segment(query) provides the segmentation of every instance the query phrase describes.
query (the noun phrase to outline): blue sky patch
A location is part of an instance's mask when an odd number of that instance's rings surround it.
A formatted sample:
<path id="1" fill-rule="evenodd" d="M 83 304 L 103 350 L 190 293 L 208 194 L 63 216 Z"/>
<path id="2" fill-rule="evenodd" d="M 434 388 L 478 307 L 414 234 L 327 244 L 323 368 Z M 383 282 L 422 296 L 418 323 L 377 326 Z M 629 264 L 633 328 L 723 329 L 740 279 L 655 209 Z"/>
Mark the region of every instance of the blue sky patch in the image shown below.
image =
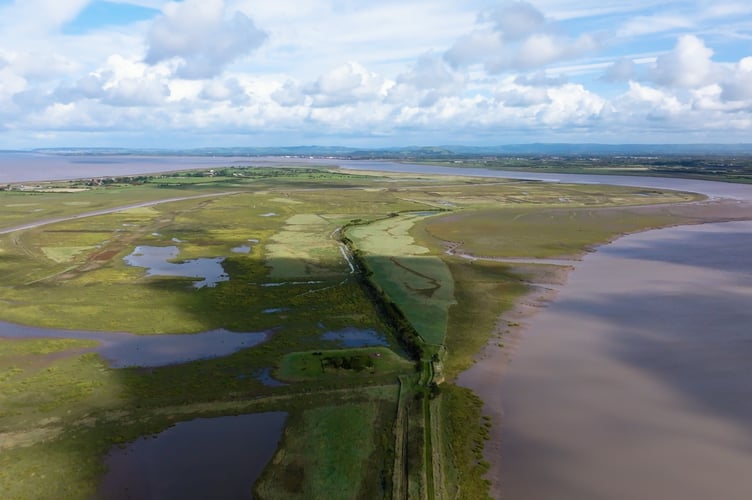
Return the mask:
<path id="1" fill-rule="evenodd" d="M 107 26 L 120 26 L 150 19 L 157 15 L 161 12 L 155 9 L 124 3 L 118 3 L 103 1 L 95 1 L 87 6 L 74 20 L 66 24 L 63 28 L 64 34 L 74 35 L 81 34 Z"/>

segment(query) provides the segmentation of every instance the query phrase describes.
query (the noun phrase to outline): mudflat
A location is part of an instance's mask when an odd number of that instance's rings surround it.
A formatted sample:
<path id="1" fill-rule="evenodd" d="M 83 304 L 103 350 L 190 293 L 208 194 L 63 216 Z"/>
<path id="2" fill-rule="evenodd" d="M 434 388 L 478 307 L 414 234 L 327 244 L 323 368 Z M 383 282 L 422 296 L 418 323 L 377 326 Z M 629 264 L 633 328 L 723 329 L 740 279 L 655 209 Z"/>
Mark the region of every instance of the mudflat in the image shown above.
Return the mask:
<path id="1" fill-rule="evenodd" d="M 526 319 L 524 329 L 511 353 L 487 348 L 484 358 L 459 380 L 481 394 L 489 413 L 502 419 L 501 429 L 496 429 L 486 453 L 492 464 L 494 495 L 510 499 L 630 499 L 639 498 L 686 499 L 747 499 L 752 489 L 752 398 L 752 307 L 752 222 L 740 221 L 676 227 L 626 236 L 587 255 L 570 275 L 567 284 L 546 308 Z"/>

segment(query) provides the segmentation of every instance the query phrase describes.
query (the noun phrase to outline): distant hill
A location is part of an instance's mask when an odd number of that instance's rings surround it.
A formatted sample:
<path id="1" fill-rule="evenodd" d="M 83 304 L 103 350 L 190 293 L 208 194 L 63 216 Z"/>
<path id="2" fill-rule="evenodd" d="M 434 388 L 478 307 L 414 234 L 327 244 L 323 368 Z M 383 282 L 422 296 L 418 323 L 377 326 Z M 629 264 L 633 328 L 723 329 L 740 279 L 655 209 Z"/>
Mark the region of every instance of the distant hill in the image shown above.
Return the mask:
<path id="1" fill-rule="evenodd" d="M 102 148 L 46 148 L 32 150 L 37 153 L 64 155 L 167 156 L 263 156 L 328 157 L 362 159 L 447 159 L 465 157 L 503 156 L 518 155 L 561 155 L 565 156 L 600 155 L 724 155 L 752 155 L 752 144 L 606 144 L 540 143 L 487 146 L 469 146 L 455 145 L 420 147 L 419 146 L 371 149 L 333 146 L 246 147 L 235 147 L 176 149 Z"/>

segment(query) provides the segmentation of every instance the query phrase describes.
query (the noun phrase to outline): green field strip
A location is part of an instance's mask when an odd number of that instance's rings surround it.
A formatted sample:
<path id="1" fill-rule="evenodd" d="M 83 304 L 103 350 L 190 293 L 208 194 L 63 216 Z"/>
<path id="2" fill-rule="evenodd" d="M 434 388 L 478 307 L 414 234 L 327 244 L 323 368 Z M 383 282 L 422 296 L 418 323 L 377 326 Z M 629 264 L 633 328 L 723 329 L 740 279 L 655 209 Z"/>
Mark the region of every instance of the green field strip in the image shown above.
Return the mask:
<path id="1" fill-rule="evenodd" d="M 407 484 L 408 480 L 407 461 L 407 435 L 408 429 L 407 398 L 409 392 L 405 386 L 408 382 L 406 376 L 400 376 L 399 379 L 400 388 L 396 415 L 394 427 L 394 437 L 395 441 L 394 450 L 394 460 L 392 482 L 392 498 L 395 500 L 404 500 L 408 498 L 408 493 Z"/>
<path id="2" fill-rule="evenodd" d="M 442 438 L 441 425 L 441 417 L 440 396 L 429 400 L 429 405 L 428 412 L 430 423 L 428 435 L 429 434 L 431 438 L 431 452 L 429 465 L 432 469 L 433 499 L 440 500 L 448 499 L 449 495 L 447 491 L 447 483 L 445 471 L 446 465 L 445 466 L 444 446 Z"/>
<path id="3" fill-rule="evenodd" d="M 431 409 L 431 401 L 428 397 L 423 399 L 424 433 L 424 444 L 423 463 L 426 498 L 433 500 L 437 498 L 436 495 L 434 469 L 435 465 L 433 460 L 434 456 L 433 445 L 433 431 Z"/>

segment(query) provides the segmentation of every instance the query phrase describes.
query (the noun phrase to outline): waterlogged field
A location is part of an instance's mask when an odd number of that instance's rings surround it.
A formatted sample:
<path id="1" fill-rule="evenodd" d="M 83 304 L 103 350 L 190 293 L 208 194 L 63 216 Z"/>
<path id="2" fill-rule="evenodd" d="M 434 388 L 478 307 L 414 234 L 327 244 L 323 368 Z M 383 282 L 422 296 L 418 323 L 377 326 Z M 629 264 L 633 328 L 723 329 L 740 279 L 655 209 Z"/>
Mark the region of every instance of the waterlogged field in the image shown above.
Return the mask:
<path id="1" fill-rule="evenodd" d="M 460 252 L 482 257 L 540 257 L 573 255 L 624 232 L 682 220 L 660 209 L 635 211 L 630 206 L 688 201 L 690 195 L 637 189 L 375 173 L 355 175 L 321 168 L 228 168 L 211 171 L 20 186 L 0 192 L 0 320 L 63 330 L 68 338 L 9 339 L 0 334 L 0 490 L 6 498 L 91 498 L 105 473 L 104 457 L 113 447 L 161 432 L 175 423 L 205 417 L 277 411 L 288 414 L 281 443 L 254 490 L 257 498 L 391 498 L 480 498 L 487 493 L 479 452 L 487 429 L 476 397 L 451 382 L 499 327 L 498 318 L 540 275 L 509 263 L 461 258 Z M 266 342 L 225 356 L 163 366 L 113 368 L 93 350 L 93 341 L 75 338 L 77 329 L 152 335 L 217 331 L 268 332 Z"/>

